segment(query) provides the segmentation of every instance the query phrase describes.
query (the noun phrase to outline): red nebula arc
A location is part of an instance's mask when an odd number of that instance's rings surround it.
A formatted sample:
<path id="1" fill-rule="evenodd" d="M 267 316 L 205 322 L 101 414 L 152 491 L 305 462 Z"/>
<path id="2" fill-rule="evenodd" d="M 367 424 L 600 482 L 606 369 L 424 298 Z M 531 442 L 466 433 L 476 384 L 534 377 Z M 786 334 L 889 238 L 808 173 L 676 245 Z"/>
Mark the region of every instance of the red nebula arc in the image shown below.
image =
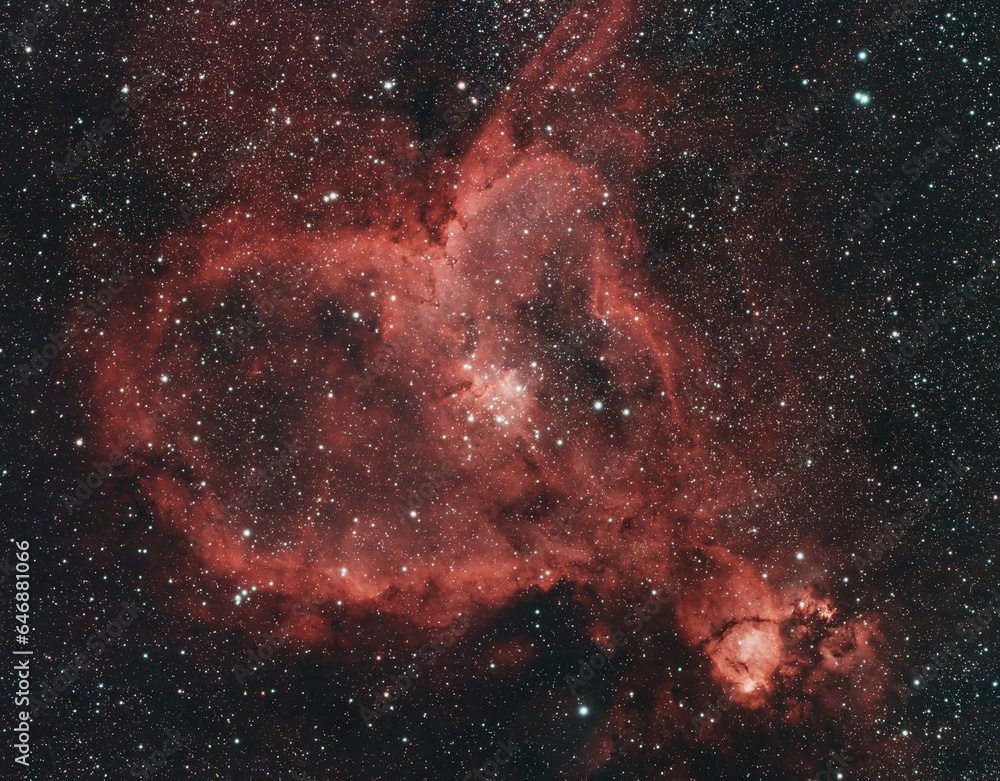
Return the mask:
<path id="1" fill-rule="evenodd" d="M 649 247 L 633 184 L 663 159 L 642 129 L 670 103 L 669 93 L 635 70 L 627 52 L 641 11 L 631 2 L 575 5 L 488 103 L 474 106 L 455 143 L 442 143 L 398 187 L 359 158 L 326 156 L 294 133 L 275 142 L 282 152 L 314 156 L 309 177 L 300 179 L 276 154 L 259 162 L 272 173 L 195 225 L 172 233 L 157 251 L 169 272 L 131 284 L 83 372 L 99 410 L 97 432 L 106 447 L 135 431 L 141 440 L 127 458 L 160 527 L 195 542 L 185 565 L 192 575 L 253 588 L 249 599 L 291 605 L 315 599 L 359 616 L 377 614 L 416 634 L 464 615 L 487 616 L 529 595 L 568 582 L 615 604 L 639 605 L 653 584 L 676 583 L 671 605 L 682 644 L 705 660 L 705 681 L 742 709 L 771 711 L 795 725 L 826 701 L 850 701 L 862 718 L 883 698 L 889 672 L 876 651 L 878 616 L 844 615 L 844 607 L 791 579 L 786 549 L 765 560 L 742 555 L 726 529 L 725 511 L 751 497 L 747 448 L 774 449 L 779 443 L 749 431 L 725 440 L 679 387 L 710 358 L 683 303 L 641 269 Z M 404 116 L 377 123 L 359 107 L 355 119 L 371 128 L 365 148 L 395 160 L 419 143 Z M 654 685 L 658 731 L 684 721 L 683 706 L 666 671 Z M 291 636 L 320 647 L 336 647 L 337 629 L 314 616 L 296 619 Z M 206 623 L 232 621 L 232 605 L 216 605 L 191 594 L 184 608 Z M 759 403 L 801 396 L 791 376 Z M 289 112 L 289 126 L 311 132 L 317 117 Z M 277 470 L 267 464 L 290 442 L 297 453 Z M 623 687 L 611 707 L 613 723 L 630 707 Z M 595 607 L 593 636 L 617 620 Z M 776 707 L 794 688 L 809 705 Z M 169 99 L 148 120 L 154 128 L 172 108 Z M 589 751 L 596 766 L 608 761 L 596 743 Z"/>

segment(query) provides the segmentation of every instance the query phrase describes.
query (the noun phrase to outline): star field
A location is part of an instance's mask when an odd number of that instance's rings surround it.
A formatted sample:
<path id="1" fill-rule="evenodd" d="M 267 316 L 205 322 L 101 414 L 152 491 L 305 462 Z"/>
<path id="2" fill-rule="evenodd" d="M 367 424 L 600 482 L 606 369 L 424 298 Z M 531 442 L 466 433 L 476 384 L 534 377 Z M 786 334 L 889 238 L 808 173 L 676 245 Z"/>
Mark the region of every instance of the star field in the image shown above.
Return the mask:
<path id="1" fill-rule="evenodd" d="M 635 0 L 386 2 L 205 0 L 99 4 L 8 3 L 3 12 L 5 211 L 0 227 L 6 396 L 1 480 L 10 513 L 5 554 L 31 541 L 31 761 L 11 778 L 669 780 L 1000 779 L 997 544 L 998 324 L 996 10 L 986 4 L 808 2 L 787 7 L 750 0 L 700 6 Z"/>

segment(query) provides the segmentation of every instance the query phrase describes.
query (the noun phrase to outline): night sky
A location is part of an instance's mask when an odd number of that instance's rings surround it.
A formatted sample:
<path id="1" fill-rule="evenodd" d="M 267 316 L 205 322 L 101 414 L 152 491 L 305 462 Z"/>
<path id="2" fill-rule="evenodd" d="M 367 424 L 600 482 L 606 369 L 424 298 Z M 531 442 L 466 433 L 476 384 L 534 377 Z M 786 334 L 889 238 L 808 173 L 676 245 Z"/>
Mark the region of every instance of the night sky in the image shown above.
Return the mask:
<path id="1" fill-rule="evenodd" d="M 996 122 L 1000 11 L 992 2 L 835 3 L 452 0 L 448 2 L 8 0 L 1 13 L 2 275 L 4 594 L 8 634 L 4 701 L 15 692 L 15 542 L 30 544 L 30 725 L 27 769 L 8 738 L 0 777 L 38 780 L 546 781 L 1000 780 L 999 536 L 1000 136 Z M 19 708 L 4 707 L 4 732 L 13 737 Z"/>

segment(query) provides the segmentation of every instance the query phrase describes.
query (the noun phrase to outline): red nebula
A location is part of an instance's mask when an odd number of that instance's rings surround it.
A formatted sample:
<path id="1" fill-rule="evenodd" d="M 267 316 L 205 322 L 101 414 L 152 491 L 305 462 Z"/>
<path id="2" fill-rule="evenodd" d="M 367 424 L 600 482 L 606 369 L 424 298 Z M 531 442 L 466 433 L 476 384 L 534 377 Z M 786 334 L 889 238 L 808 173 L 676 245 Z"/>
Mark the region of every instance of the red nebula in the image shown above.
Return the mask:
<path id="1" fill-rule="evenodd" d="M 837 605 L 795 585 L 787 549 L 747 555 L 727 526 L 726 512 L 750 497 L 753 460 L 779 446 L 763 429 L 721 430 L 680 388 L 711 359 L 686 303 L 642 270 L 649 245 L 632 185 L 662 152 L 642 130 L 671 100 L 622 55 L 640 10 L 622 1 L 576 5 L 488 104 L 474 107 L 458 141 L 441 145 L 399 186 L 364 165 L 374 155 L 395 160 L 419 141 L 402 116 L 382 123 L 360 106 L 350 119 L 367 133 L 365 154 L 347 155 L 342 129 L 326 151 L 305 140 L 329 115 L 289 112 L 291 132 L 275 143 L 280 151 L 312 156 L 308 176 L 277 151 L 264 154 L 236 201 L 218 205 L 200 224 L 173 232 L 157 250 L 166 272 L 131 285 L 83 372 L 98 409 L 96 429 L 105 446 L 133 430 L 141 436 L 128 461 L 159 527 L 197 543 L 181 565 L 191 577 L 253 590 L 248 600 L 287 606 L 285 620 L 297 642 L 333 649 L 343 640 L 334 625 L 317 615 L 292 617 L 291 607 L 311 599 L 353 616 L 376 615 L 416 635 L 465 615 L 493 615 L 529 595 L 569 583 L 591 595 L 593 637 L 605 637 L 622 623 L 610 604 L 639 605 L 658 584 L 679 584 L 670 606 L 682 644 L 706 661 L 706 681 L 743 709 L 768 709 L 792 685 L 842 696 L 838 680 L 881 681 L 884 667 L 869 640 L 878 635 L 877 618 L 846 620 Z M 800 399 L 802 390 L 777 359 L 769 388 L 754 387 L 747 365 L 734 368 L 734 386 L 753 390 L 753 405 L 773 409 L 777 399 Z M 234 622 L 234 611 L 191 592 L 172 602 L 206 623 Z M 681 716 L 666 670 L 652 688 L 659 730 Z M 537 654 L 516 637 L 497 645 L 491 656 L 505 670 L 522 670 Z M 236 317 L 253 313 L 255 324 L 233 350 L 224 341 Z M 296 444 L 297 456 L 275 475 L 266 467 L 285 442 Z M 621 724 L 630 707 L 623 679 L 610 719 Z M 664 142 L 678 154 L 687 146 L 678 135 Z M 593 762 L 609 761 L 595 737 Z M 850 694 L 868 703 L 872 688 Z"/>

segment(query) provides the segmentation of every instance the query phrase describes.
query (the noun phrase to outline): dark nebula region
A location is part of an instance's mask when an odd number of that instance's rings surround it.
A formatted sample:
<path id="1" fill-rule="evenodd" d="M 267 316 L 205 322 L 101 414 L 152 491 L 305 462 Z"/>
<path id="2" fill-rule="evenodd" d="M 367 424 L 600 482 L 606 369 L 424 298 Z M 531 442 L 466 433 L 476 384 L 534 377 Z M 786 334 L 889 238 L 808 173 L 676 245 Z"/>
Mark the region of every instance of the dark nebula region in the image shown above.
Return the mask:
<path id="1" fill-rule="evenodd" d="M 948 286 L 930 267 L 967 279 L 993 250 L 994 205 L 928 207 L 964 165 L 975 178 L 977 148 L 995 160 L 996 133 L 962 107 L 979 99 L 973 87 L 911 85 L 899 41 L 927 40 L 932 59 L 948 48 L 928 34 L 946 12 L 808 4 L 785 12 L 737 3 L 721 17 L 677 3 L 599 2 L 505 3 L 155 2 L 123 12 L 115 54 L 132 80 L 153 72 L 120 133 L 60 185 L 64 200 L 107 185 L 126 149 L 141 204 L 161 203 L 159 216 L 112 228 L 96 219 L 65 246 L 82 290 L 125 268 L 131 276 L 93 324 L 69 306 L 70 346 L 48 368 L 44 417 L 63 454 L 45 511 L 53 551 L 35 558 L 66 618 L 38 663 L 36 686 L 46 683 L 127 598 L 142 603 L 135 624 L 36 723 L 40 777 L 135 778 L 165 726 L 190 736 L 150 779 L 461 779 L 489 764 L 500 741 L 515 749 L 496 779 L 991 779 L 995 747 L 961 732 L 996 723 L 990 624 L 951 663 L 965 690 L 940 675 L 929 693 L 912 690 L 914 674 L 984 604 L 992 579 L 995 427 L 987 424 L 995 380 L 974 367 L 996 343 L 983 295 L 949 337 L 968 368 L 964 387 L 891 374 L 891 328 L 912 332 Z M 840 224 L 946 125 L 957 139 L 901 208 L 917 213 L 846 239 Z M 735 196 L 729 170 L 765 147 L 775 121 L 817 93 L 832 95 L 746 173 Z M 901 138 L 851 123 L 867 107 L 854 88 L 914 112 Z M 872 555 L 872 545 L 913 499 L 929 517 Z M 119 450 L 122 463 L 87 496 L 73 495 L 74 480 Z M 857 51 L 882 59 L 861 77 Z"/>

